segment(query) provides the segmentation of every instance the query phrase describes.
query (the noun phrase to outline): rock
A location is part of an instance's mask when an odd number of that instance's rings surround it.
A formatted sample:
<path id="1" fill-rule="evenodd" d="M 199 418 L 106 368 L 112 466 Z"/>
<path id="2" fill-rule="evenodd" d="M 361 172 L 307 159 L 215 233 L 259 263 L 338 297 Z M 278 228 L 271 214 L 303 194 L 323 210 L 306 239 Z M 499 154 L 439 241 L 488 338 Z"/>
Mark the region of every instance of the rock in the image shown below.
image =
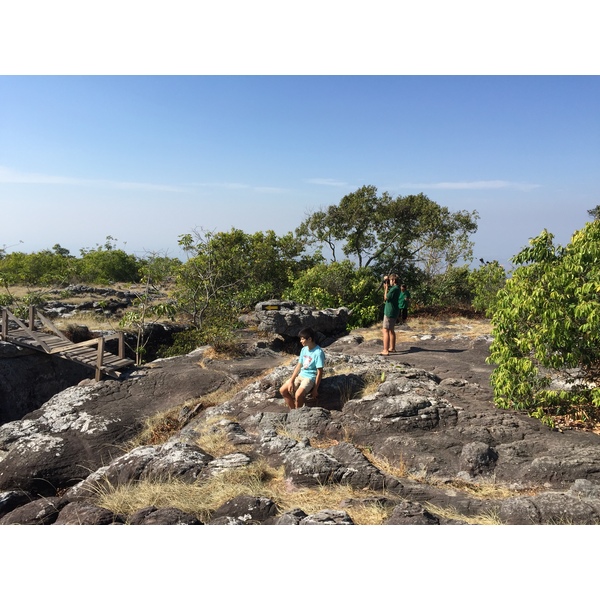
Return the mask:
<path id="1" fill-rule="evenodd" d="M 94 371 L 76 363 L 30 350 L 19 348 L 12 344 L 0 342 L 0 425 L 23 418 L 27 414 L 38 409 L 53 396 L 68 387 L 76 385 L 82 380 L 89 377 Z"/>
<path id="2" fill-rule="evenodd" d="M 125 381 L 103 381 L 82 387 L 70 387 L 55 395 L 37 410 L 25 415 L 23 419 L 0 426 L 0 491 L 18 489 L 35 494 L 54 495 L 57 490 L 71 487 L 125 452 L 120 448 L 140 431 L 146 418 L 156 413 L 202 396 L 217 389 L 226 389 L 237 382 L 230 365 L 221 368 L 216 363 L 213 369 L 202 368 L 194 357 L 180 357 L 167 361 L 150 364 Z M 239 361 L 240 368 L 248 375 L 262 371 L 271 359 L 258 361 L 251 357 Z M 272 359 L 276 365 L 280 359 Z"/>
<path id="3" fill-rule="evenodd" d="M 259 524 L 273 517 L 277 512 L 277 506 L 270 498 L 254 497 L 246 495 L 242 495 L 234 498 L 225 503 L 214 512 L 209 525 L 220 525 L 241 524 L 246 525 Z"/>
<path id="4" fill-rule="evenodd" d="M 140 510 L 133 514 L 127 522 L 129 525 L 201 525 L 204 524 L 194 516 L 176 508 L 157 508 L 152 506 Z"/>
<path id="5" fill-rule="evenodd" d="M 53 525 L 100 525 L 123 524 L 123 518 L 106 509 L 90 504 L 83 502 L 74 502 L 66 505 L 60 512 L 57 518 Z"/>
<path id="6" fill-rule="evenodd" d="M 463 469 L 472 476 L 475 475 L 480 475 L 487 472 L 493 471 L 494 466 L 498 458 L 497 452 L 488 445 L 482 442 L 471 442 L 464 445 L 462 450 L 460 459 Z"/>
<path id="7" fill-rule="evenodd" d="M 66 500 L 56 497 L 45 497 L 30 502 L 13 510 L 0 519 L 0 525 L 46 525 L 53 524 L 57 519 L 62 508 L 67 504 Z"/>
<path id="8" fill-rule="evenodd" d="M 312 307 L 289 301 L 273 300 L 259 302 L 255 307 L 256 316 L 259 322 L 259 330 L 274 333 L 291 338 L 296 338 L 301 330 L 306 327 L 311 327 L 317 332 L 325 336 L 345 331 L 350 317 L 350 310 L 344 307 L 335 309 L 316 310 Z"/>
<path id="9" fill-rule="evenodd" d="M 10 490 L 5 492 L 0 492 L 0 518 L 4 516 L 13 510 L 32 501 L 33 499 L 31 495 L 19 490 Z"/>
<path id="10" fill-rule="evenodd" d="M 294 503 L 294 494 L 304 488 L 348 486 L 347 500 L 319 511 L 309 511 L 298 502 L 296 508 L 281 512 L 275 497 L 243 493 L 223 502 L 205 521 L 211 524 L 353 524 L 351 507 L 372 503 L 394 507 L 386 524 L 465 524 L 490 513 L 506 524 L 600 524 L 600 436 L 584 431 L 555 432 L 533 418 L 494 407 L 489 382 L 490 367 L 485 364 L 486 340 L 455 339 L 448 343 L 437 339 L 401 344 L 397 357 L 379 357 L 376 344 L 355 341 L 329 350 L 321 394 L 301 409 L 289 412 L 277 390 L 291 372 L 296 357 L 268 355 L 219 361 L 189 356 L 154 362 L 126 380 L 69 387 L 20 420 L 0 426 L 0 523 L 199 524 L 197 518 L 174 507 L 147 507 L 130 516 L 116 515 L 94 506 L 95 494 L 103 486 L 134 485 L 136 481 L 177 479 L 200 486 L 216 478 L 263 462 L 284 475 L 283 485 Z M 174 407 L 182 428 L 165 443 L 124 449 L 147 417 Z M 248 378 L 248 383 L 216 406 L 202 400 L 204 393 L 229 388 Z M 205 434 L 219 436 L 231 446 L 219 454 L 203 448 Z M 497 495 L 474 494 L 488 486 L 500 488 Z M 439 507 L 453 518 L 438 517 L 429 507 Z"/>
<path id="11" fill-rule="evenodd" d="M 349 515 L 344 511 L 329 509 L 325 509 L 310 515 L 300 520 L 299 525 L 354 525 L 354 523 Z"/>
<path id="12" fill-rule="evenodd" d="M 414 502 L 408 502 L 404 501 L 395 507 L 391 516 L 385 523 L 387 525 L 440 525 L 439 519 L 433 515 L 419 504 Z"/>
<path id="13" fill-rule="evenodd" d="M 286 512 L 274 520 L 273 519 L 273 524 L 280 525 L 299 525 L 303 519 L 308 516 L 305 512 L 300 509 L 296 508 Z"/>

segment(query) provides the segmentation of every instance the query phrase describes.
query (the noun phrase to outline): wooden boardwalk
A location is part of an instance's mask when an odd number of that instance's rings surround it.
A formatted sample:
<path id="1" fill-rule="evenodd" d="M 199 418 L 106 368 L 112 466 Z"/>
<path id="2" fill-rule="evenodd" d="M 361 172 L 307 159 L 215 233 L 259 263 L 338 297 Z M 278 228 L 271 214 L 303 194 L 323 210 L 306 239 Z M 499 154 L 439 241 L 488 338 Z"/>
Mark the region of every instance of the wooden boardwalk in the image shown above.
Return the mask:
<path id="1" fill-rule="evenodd" d="M 108 336 L 100 337 L 78 343 L 74 343 L 55 327 L 53 323 L 32 305 L 29 310 L 29 322 L 23 322 L 6 308 L 2 308 L 1 339 L 16 345 L 63 358 L 95 369 L 95 378 L 98 382 L 104 374 L 117 378 L 121 375 L 120 371 L 135 364 L 133 360 L 125 358 L 123 332 Z M 119 339 L 117 356 L 105 350 L 105 342 L 113 339 Z M 37 318 L 41 322 L 44 330 L 36 330 L 35 324 Z"/>

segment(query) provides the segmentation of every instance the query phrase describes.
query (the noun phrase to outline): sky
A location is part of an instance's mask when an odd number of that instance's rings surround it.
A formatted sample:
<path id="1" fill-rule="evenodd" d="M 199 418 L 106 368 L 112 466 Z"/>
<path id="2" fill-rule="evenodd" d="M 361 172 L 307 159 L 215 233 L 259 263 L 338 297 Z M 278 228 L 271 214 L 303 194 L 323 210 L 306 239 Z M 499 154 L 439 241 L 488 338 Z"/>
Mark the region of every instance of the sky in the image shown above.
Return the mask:
<path id="1" fill-rule="evenodd" d="M 74 253 L 103 244 L 109 235 L 120 248 L 140 256 L 150 252 L 183 258 L 177 238 L 194 230 L 294 231 L 310 212 L 338 203 L 346 195 L 368 184 L 395 197 L 421 193 L 452 211 L 478 211 L 478 232 L 473 235 L 474 259 L 497 260 L 508 268 L 512 257 L 546 228 L 563 246 L 590 218 L 588 211 L 600 204 L 600 73 L 593 14 L 584 0 L 572 0 L 569 12 L 553 5 L 540 12 L 536 2 L 506 0 L 500 7 L 462 0 L 449 3 L 427 0 L 414 7 L 410 3 L 373 0 L 367 10 L 362 3 L 306 0 L 302 12 L 270 0 L 249 3 L 225 0 L 214 7 L 173 0 L 167 13 L 154 3 L 104 1 L 102 12 L 69 0 L 33 1 L 6 6 L 0 40 L 0 249 L 32 253 L 59 244 Z"/>
<path id="2" fill-rule="evenodd" d="M 395 196 L 422 193 L 452 211 L 478 211 L 478 231 L 473 237 L 476 257 L 505 263 L 545 227 L 563 244 L 590 219 L 587 211 L 600 203 L 600 77 L 596 76 L 245 75 L 125 76 L 6 75 L 0 77 L 0 198 L 3 209 L 1 245 L 9 251 L 33 252 L 59 244 L 78 256 L 80 249 L 104 243 L 107 236 L 115 237 L 117 246 L 133 253 L 158 252 L 179 257 L 178 237 L 195 229 L 224 232 L 236 227 L 249 233 L 272 230 L 281 235 L 295 229 L 310 212 L 339 202 L 342 197 L 366 184 Z"/>

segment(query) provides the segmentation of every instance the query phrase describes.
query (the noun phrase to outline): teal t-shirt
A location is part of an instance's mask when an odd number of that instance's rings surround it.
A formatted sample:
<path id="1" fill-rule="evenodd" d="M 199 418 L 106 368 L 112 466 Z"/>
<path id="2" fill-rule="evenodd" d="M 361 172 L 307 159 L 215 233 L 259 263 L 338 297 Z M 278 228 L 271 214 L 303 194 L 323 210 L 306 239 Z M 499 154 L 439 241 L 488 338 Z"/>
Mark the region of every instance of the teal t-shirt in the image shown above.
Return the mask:
<path id="1" fill-rule="evenodd" d="M 311 351 L 307 346 L 302 347 L 298 361 L 303 365 L 298 376 L 308 378 L 314 381 L 317 375 L 317 370 L 324 367 L 325 361 L 325 355 L 322 349 L 317 344 Z"/>

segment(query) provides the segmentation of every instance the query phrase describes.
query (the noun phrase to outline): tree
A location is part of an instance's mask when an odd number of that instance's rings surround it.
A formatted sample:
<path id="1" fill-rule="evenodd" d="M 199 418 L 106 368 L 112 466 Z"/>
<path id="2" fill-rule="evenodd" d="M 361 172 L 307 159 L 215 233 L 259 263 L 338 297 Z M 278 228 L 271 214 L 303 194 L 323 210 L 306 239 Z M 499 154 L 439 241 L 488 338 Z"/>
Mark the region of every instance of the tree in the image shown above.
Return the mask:
<path id="1" fill-rule="evenodd" d="M 211 316 L 215 319 L 231 324 L 233 320 L 233 314 L 230 308 L 226 310 L 224 299 L 232 293 L 235 287 L 241 283 L 241 277 L 239 273 L 232 273 L 229 258 L 236 257 L 229 252 L 224 255 L 220 252 L 217 244 L 213 243 L 214 232 L 208 232 L 202 229 L 197 229 L 191 234 L 186 234 L 179 236 L 179 244 L 188 257 L 177 273 L 175 297 L 178 303 L 179 309 L 188 314 L 194 328 L 202 329 Z M 222 306 L 224 311 L 217 310 Z"/>
<path id="2" fill-rule="evenodd" d="M 140 365 L 149 339 L 145 336 L 147 326 L 157 323 L 161 319 L 168 318 L 173 321 L 176 311 L 175 304 L 171 302 L 156 302 L 152 295 L 152 291 L 156 291 L 171 275 L 175 265 L 180 265 L 181 261 L 154 253 L 149 253 L 140 269 L 141 279 L 144 285 L 143 292 L 137 293 L 132 307 L 125 312 L 119 323 L 120 327 L 132 327 L 136 334 L 136 341 L 134 350 L 136 359 L 136 365 Z"/>
<path id="3" fill-rule="evenodd" d="M 341 250 L 347 258 L 353 258 L 359 267 L 370 267 L 378 274 L 401 271 L 410 262 L 429 274 L 444 271 L 461 259 L 468 262 L 472 257 L 472 243 L 468 237 L 476 231 L 477 212 L 458 211 L 453 213 L 421 194 L 392 198 L 386 191 L 379 197 L 375 186 L 363 186 L 356 191 L 343 197 L 338 205 L 333 205 L 309 215 L 295 232 L 308 243 L 321 247 L 328 246 L 333 256 L 333 261 L 338 260 L 337 245 L 342 244 Z"/>
<path id="4" fill-rule="evenodd" d="M 600 221 L 595 220 L 573 235 L 567 247 L 554 246 L 552 234 L 545 230 L 511 260 L 517 267 L 503 289 L 499 290 L 492 320 L 494 340 L 491 345 L 488 361 L 496 365 L 491 378 L 496 404 L 501 407 L 527 411 L 534 416 L 551 420 L 552 416 L 568 414 L 580 418 L 596 413 L 600 403 L 600 272 Z"/>
<path id="5" fill-rule="evenodd" d="M 72 275 L 75 262 L 73 257 L 54 253 L 49 250 L 44 250 L 35 253 L 11 252 L 0 259 L 0 276 L 7 285 L 37 285 L 60 284 L 69 281 Z"/>
<path id="6" fill-rule="evenodd" d="M 497 260 L 491 261 L 484 261 L 480 258 L 481 264 L 477 269 L 470 271 L 468 278 L 469 284 L 472 290 L 473 296 L 472 304 L 474 309 L 485 313 L 489 318 L 493 314 L 498 293 L 506 284 L 507 275 L 503 266 L 501 266 Z"/>
<path id="7" fill-rule="evenodd" d="M 588 210 L 588 214 L 596 220 L 600 219 L 600 205 L 597 205 L 595 208 Z"/>
<path id="8" fill-rule="evenodd" d="M 80 281 L 107 284 L 113 282 L 140 282 L 139 261 L 135 256 L 117 248 L 115 244 L 117 240 L 111 236 L 107 236 L 105 245 L 97 245 L 94 249 L 84 248 L 80 249 L 81 257 L 77 263 L 77 275 Z"/>
<path id="9" fill-rule="evenodd" d="M 302 270 L 315 264 L 321 258 L 301 256 L 305 244 L 290 233 L 279 237 L 272 231 L 248 234 L 238 229 L 218 233 L 197 229 L 190 234 L 180 236 L 179 243 L 188 258 L 179 271 L 177 281 L 177 299 L 189 315 L 194 326 L 200 329 L 209 314 L 232 314 L 228 320 L 236 318 L 243 310 L 253 307 L 258 301 L 281 296 L 285 288 Z"/>

